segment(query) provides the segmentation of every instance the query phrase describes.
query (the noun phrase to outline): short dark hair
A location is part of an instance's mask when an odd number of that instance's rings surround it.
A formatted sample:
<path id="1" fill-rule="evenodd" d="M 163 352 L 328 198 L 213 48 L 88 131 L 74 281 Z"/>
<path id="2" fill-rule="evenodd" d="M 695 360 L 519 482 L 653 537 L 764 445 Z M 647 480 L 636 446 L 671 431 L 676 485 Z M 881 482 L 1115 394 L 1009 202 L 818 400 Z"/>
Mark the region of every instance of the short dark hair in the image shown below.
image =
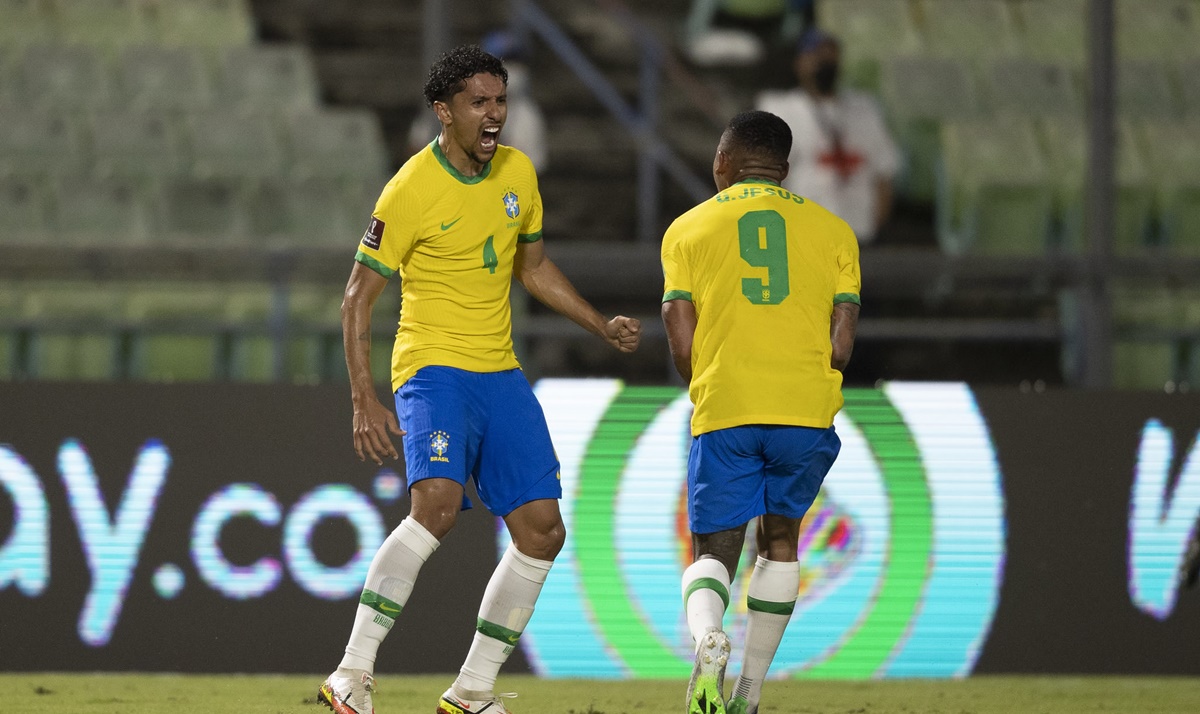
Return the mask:
<path id="1" fill-rule="evenodd" d="M 769 112 L 754 110 L 740 113 L 731 119 L 725 131 L 730 142 L 750 154 L 757 155 L 774 162 L 783 163 L 788 161 L 792 145 L 792 133 L 787 123 L 779 117 Z"/>
<path id="2" fill-rule="evenodd" d="M 423 91 L 427 105 L 431 106 L 436 101 L 447 102 L 456 94 L 464 89 L 466 80 L 477 74 L 485 73 L 494 75 L 507 84 L 508 74 L 500 59 L 484 51 L 477 45 L 462 45 L 446 52 L 431 66 Z"/>

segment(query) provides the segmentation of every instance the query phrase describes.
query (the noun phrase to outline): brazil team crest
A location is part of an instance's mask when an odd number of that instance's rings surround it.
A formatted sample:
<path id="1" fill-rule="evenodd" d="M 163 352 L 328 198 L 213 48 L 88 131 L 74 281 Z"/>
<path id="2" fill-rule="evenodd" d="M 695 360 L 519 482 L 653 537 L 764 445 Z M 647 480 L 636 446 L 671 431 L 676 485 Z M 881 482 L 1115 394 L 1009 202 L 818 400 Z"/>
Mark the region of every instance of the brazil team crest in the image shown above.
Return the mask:
<path id="1" fill-rule="evenodd" d="M 449 463 L 449 459 L 446 455 L 449 448 L 449 436 L 446 432 L 438 430 L 432 433 L 430 444 L 433 455 L 432 454 L 429 461 Z"/>
<path id="2" fill-rule="evenodd" d="M 517 195 L 513 192 L 509 190 L 502 198 L 505 208 L 505 213 L 510 219 L 515 218 L 519 215 L 520 209 Z"/>

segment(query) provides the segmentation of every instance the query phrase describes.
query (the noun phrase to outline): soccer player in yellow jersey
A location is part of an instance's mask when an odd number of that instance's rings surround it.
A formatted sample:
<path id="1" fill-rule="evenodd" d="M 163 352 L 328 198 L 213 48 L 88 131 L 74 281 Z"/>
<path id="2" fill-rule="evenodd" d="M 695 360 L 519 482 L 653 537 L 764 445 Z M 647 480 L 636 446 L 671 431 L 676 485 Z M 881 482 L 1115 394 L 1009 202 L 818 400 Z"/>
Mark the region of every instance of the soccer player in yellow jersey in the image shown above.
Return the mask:
<path id="1" fill-rule="evenodd" d="M 542 241 L 542 206 L 535 173 L 527 156 L 498 142 L 506 117 L 506 72 L 501 61 L 475 46 L 463 46 L 444 54 L 430 70 L 423 94 L 443 126 L 439 138 L 408 161 L 384 189 L 360 245 L 342 306 L 343 331 L 354 409 L 353 442 L 360 459 L 399 458 L 389 434 L 402 435 L 412 511 L 386 540 L 372 560 L 341 665 L 319 688 L 318 699 L 339 714 L 370 714 L 376 651 L 405 604 L 422 565 L 454 525 L 459 510 L 471 507 L 463 488 L 471 477 L 486 508 L 504 519 L 514 543 L 503 556 L 486 588 L 473 643 L 457 679 L 437 703 L 438 714 L 509 713 L 494 691 L 496 675 L 518 641 L 565 535 L 557 499 L 561 498 L 558 465 L 542 410 L 515 359 L 511 342 L 510 285 L 514 277 L 537 299 L 626 353 L 638 347 L 639 321 L 621 316 L 608 320 L 586 302 L 545 254 Z M 393 274 L 401 278 L 402 306 L 392 363 L 392 383 L 399 420 L 376 398 L 369 362 L 371 308 Z"/>
<path id="2" fill-rule="evenodd" d="M 755 110 L 734 116 L 721 137 L 712 168 L 718 194 L 678 218 L 668 229 L 661 248 L 665 285 L 662 313 L 675 366 L 688 385 L 694 409 L 688 471 L 688 503 L 694 562 L 684 573 L 682 585 L 689 628 L 697 645 L 696 661 L 687 695 L 688 714 L 757 713 L 762 684 L 796 602 L 800 577 L 797 555 L 799 528 L 841 446 L 831 423 L 841 404 L 842 371 L 850 359 L 858 317 L 860 284 L 857 240 L 847 224 L 823 208 L 779 187 L 787 172 L 792 133 L 782 118 Z M 729 702 L 724 702 L 723 677 L 731 646 L 721 624 L 749 522 L 755 518 L 758 557 L 749 583 L 744 668 Z"/>

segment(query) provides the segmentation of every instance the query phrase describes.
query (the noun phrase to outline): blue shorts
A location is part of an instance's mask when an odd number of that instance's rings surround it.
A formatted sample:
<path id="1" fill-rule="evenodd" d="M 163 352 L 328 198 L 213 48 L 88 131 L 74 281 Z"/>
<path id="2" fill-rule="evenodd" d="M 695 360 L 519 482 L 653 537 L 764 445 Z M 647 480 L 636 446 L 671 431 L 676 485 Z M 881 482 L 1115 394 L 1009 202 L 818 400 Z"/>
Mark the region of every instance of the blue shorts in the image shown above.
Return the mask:
<path id="1" fill-rule="evenodd" d="M 693 439 L 688 462 L 689 523 L 692 533 L 712 533 L 742 526 L 754 518 L 766 514 L 797 518 L 804 517 L 840 450 L 841 442 L 832 426 L 826 429 L 778 425 L 744 425 L 701 434 Z"/>
<path id="2" fill-rule="evenodd" d="M 395 393 L 396 407 L 401 428 L 406 431 L 403 444 L 409 490 L 418 481 L 429 478 L 447 478 L 466 486 L 468 477 L 473 478 L 480 500 L 496 516 L 506 516 L 525 502 L 562 496 L 558 461 L 552 445 L 544 413 L 521 369 L 492 373 L 479 373 L 434 365 L 422 368 Z M 471 503 L 464 493 L 462 510 L 470 509 Z"/>

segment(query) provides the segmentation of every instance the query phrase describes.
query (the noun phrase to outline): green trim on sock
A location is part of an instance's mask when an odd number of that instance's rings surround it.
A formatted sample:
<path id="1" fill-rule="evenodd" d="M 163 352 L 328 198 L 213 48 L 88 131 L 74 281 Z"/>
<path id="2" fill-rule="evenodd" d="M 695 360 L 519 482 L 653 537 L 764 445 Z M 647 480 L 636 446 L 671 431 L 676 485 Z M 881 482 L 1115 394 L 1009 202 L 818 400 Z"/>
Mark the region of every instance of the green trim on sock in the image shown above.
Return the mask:
<path id="1" fill-rule="evenodd" d="M 748 610 L 770 614 L 785 615 L 789 616 L 793 613 L 795 605 L 795 601 L 785 602 L 774 602 L 757 599 L 747 596 L 747 606 Z"/>
<path id="2" fill-rule="evenodd" d="M 515 631 L 487 621 L 478 617 L 476 630 L 481 634 L 509 645 L 515 645 L 521 636 L 521 632 Z"/>
<path id="3" fill-rule="evenodd" d="M 721 599 L 725 608 L 728 607 L 730 598 L 728 588 L 720 581 L 714 578 L 705 577 L 696 579 L 688 585 L 684 594 L 684 601 L 685 609 L 688 600 L 695 591 L 701 589 L 709 589 L 717 593 Z"/>
<path id="4" fill-rule="evenodd" d="M 403 607 L 395 602 L 372 591 L 364 589 L 360 598 L 360 603 L 369 607 L 390 618 L 394 618 L 399 615 Z"/>

